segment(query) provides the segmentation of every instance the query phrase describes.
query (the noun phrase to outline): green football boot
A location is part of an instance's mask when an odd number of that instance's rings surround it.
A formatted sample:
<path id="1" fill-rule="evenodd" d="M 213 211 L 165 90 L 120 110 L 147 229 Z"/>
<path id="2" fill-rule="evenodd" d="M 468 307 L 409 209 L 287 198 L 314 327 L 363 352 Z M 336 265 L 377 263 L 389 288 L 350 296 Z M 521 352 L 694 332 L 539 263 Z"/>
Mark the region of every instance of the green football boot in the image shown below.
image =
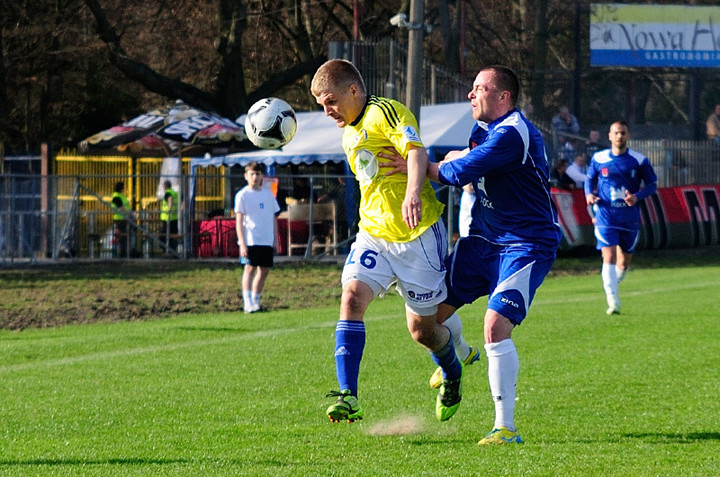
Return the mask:
<path id="1" fill-rule="evenodd" d="M 341 391 L 332 391 L 325 396 L 328 397 L 338 397 L 337 402 L 328 407 L 326 412 L 330 421 L 335 422 L 346 421 L 350 423 L 363 418 L 363 411 L 360 406 L 358 398 L 352 395 L 350 390 L 345 390 Z"/>

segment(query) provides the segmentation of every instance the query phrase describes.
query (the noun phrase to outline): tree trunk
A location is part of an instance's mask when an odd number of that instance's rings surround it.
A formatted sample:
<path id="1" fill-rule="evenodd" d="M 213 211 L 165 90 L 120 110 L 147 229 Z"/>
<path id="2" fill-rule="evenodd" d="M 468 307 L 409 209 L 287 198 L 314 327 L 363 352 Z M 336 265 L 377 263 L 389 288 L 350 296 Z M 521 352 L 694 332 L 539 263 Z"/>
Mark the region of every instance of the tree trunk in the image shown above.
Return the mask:
<path id="1" fill-rule="evenodd" d="M 540 117 L 543 113 L 543 100 L 545 89 L 546 61 L 547 55 L 548 36 L 547 27 L 547 13 L 549 0 L 539 0 L 535 21 L 534 50 L 534 58 L 533 77 L 531 93 L 532 103 L 535 116 Z"/>

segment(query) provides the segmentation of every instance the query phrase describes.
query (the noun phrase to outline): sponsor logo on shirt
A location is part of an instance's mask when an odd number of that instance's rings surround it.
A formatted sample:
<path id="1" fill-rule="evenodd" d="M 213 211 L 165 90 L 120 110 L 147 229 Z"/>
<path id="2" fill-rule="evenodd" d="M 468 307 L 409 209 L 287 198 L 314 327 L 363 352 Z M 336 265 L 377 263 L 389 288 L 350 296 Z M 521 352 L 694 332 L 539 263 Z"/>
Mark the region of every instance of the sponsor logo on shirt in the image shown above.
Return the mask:
<path id="1" fill-rule="evenodd" d="M 410 142 L 421 142 L 421 140 L 418 133 L 417 132 L 414 127 L 410 126 L 405 126 L 402 131 L 406 139 Z"/>
<path id="2" fill-rule="evenodd" d="M 350 147 L 350 149 L 353 149 L 357 147 L 361 143 L 366 141 L 368 137 L 368 132 L 364 129 L 360 129 L 362 130 L 358 131 L 353 142 Z"/>
<path id="3" fill-rule="evenodd" d="M 484 196 L 480 199 L 480 203 L 485 207 L 490 209 L 494 209 L 492 202 L 487 198 L 488 195 L 485 189 L 485 177 L 483 176 L 478 179 L 476 186 L 476 190 L 481 191 Z"/>
<path id="4" fill-rule="evenodd" d="M 610 193 L 611 201 L 624 201 L 624 200 L 626 193 L 626 188 L 624 187 L 620 187 L 619 189 L 613 188 L 615 187 L 610 187 Z"/>
<path id="5" fill-rule="evenodd" d="M 362 149 L 357 152 L 354 160 L 354 164 L 356 177 L 359 182 L 365 182 L 370 181 L 377 175 L 379 167 L 377 158 L 373 153 L 366 149 Z"/>

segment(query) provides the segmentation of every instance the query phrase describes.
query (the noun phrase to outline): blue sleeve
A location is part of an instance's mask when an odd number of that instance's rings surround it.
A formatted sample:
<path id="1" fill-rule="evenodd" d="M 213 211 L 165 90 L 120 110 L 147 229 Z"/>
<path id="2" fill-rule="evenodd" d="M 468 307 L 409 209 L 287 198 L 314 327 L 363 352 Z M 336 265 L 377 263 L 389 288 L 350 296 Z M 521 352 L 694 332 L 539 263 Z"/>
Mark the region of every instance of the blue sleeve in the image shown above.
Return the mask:
<path id="1" fill-rule="evenodd" d="M 586 195 L 593 193 L 596 185 L 596 171 L 594 165 L 596 163 L 591 161 L 586 174 L 586 179 L 584 183 L 584 190 Z"/>
<path id="2" fill-rule="evenodd" d="M 645 158 L 640 167 L 640 173 L 643 183 L 643 188 L 635 194 L 639 200 L 645 199 L 657 191 L 657 177 L 649 160 Z"/>
<path id="3" fill-rule="evenodd" d="M 501 169 L 506 173 L 522 166 L 521 162 L 525 155 L 525 146 L 516 128 L 502 128 L 487 137 L 486 141 L 472 149 L 463 157 L 441 165 L 438 172 L 440 183 L 461 187 L 466 184 L 476 181 L 478 178 Z"/>

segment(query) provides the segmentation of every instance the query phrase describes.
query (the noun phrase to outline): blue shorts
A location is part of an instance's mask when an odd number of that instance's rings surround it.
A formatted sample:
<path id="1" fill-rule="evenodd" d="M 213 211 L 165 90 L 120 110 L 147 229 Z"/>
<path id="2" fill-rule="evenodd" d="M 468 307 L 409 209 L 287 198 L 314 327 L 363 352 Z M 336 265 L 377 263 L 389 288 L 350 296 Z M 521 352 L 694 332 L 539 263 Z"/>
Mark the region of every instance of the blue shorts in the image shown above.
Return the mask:
<path id="1" fill-rule="evenodd" d="M 448 288 L 448 297 L 444 302 L 456 308 L 471 303 L 482 296 L 489 295 L 487 307 L 506 317 L 515 325 L 519 325 L 526 316 L 537 289 L 541 284 L 554 263 L 556 256 L 556 250 L 529 245 L 499 246 L 476 236 L 468 236 L 460 239 L 446 262 L 448 270 L 446 277 Z"/>
<path id="2" fill-rule="evenodd" d="M 605 247 L 619 246 L 623 252 L 632 254 L 635 250 L 639 237 L 639 229 L 631 230 L 614 227 L 600 226 L 595 226 L 595 236 L 597 240 L 596 249 L 600 250 Z"/>

